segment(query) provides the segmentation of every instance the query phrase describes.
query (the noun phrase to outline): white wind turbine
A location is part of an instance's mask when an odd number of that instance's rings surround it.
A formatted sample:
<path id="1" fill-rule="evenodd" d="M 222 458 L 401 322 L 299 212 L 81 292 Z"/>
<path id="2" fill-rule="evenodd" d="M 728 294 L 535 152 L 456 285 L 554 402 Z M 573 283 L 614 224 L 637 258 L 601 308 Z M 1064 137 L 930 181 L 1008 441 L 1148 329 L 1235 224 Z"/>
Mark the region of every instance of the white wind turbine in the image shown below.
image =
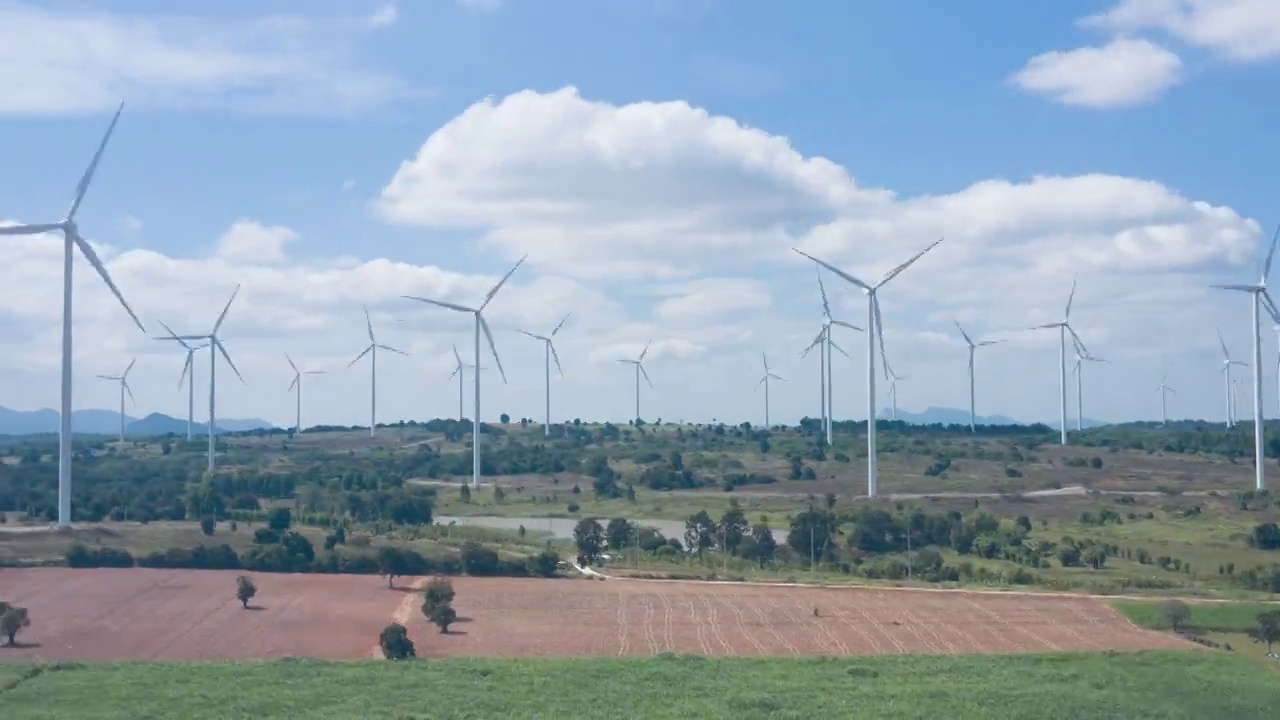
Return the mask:
<path id="1" fill-rule="evenodd" d="M 295 434 L 296 435 L 301 433 L 301 408 L 302 386 L 302 377 L 305 375 L 313 375 L 326 374 L 326 371 L 320 370 L 316 370 L 300 371 L 288 353 L 283 353 L 294 373 L 294 378 L 286 391 L 296 391 L 296 411 Z"/>
<path id="2" fill-rule="evenodd" d="M 476 371 L 474 375 L 474 405 L 475 417 L 473 421 L 473 487 L 479 487 L 481 463 L 480 398 L 480 337 L 482 331 L 487 341 L 504 384 L 506 383 L 505 373 L 502 367 L 491 332 L 482 314 L 483 311 L 493 299 L 501 288 L 526 259 L 527 255 L 519 260 L 486 295 L 479 308 L 471 308 L 456 304 L 413 296 L 402 296 L 408 299 L 435 305 L 459 312 L 470 313 L 474 318 L 474 352 Z"/>
<path id="3" fill-rule="evenodd" d="M 549 437 L 552 422 L 551 413 L 550 388 L 550 365 L 553 358 L 560 375 L 563 379 L 562 367 L 554 346 L 552 339 L 564 325 L 572 313 L 567 313 L 548 336 L 539 335 L 522 330 L 517 331 L 544 343 L 545 408 L 544 436 Z"/>
<path id="4" fill-rule="evenodd" d="M 134 399 L 130 388 L 127 383 L 127 376 L 136 362 L 136 358 L 133 358 L 121 376 L 97 375 L 99 379 L 114 381 L 119 383 L 120 391 L 120 418 L 119 441 L 123 444 L 125 437 L 126 420 L 125 417 L 125 397 L 127 392 L 130 400 Z"/>
<path id="5" fill-rule="evenodd" d="M 194 353 L 208 346 L 205 344 L 193 346 L 181 339 L 173 337 L 166 339 L 175 339 L 187 352 L 178 385 L 179 389 L 186 383 L 188 388 L 188 408 L 187 441 L 193 440 L 194 415 Z M 168 332 L 173 336 L 172 330 Z"/>
<path id="6" fill-rule="evenodd" d="M 1074 347 L 1076 357 L 1072 372 L 1076 378 L 1077 404 L 1077 431 L 1083 430 L 1083 373 L 1082 368 L 1084 362 L 1106 362 L 1103 358 L 1091 355 L 1082 345 L 1077 343 Z"/>
<path id="7" fill-rule="evenodd" d="M 58 480 L 58 527 L 68 527 L 71 523 L 72 449 L 72 348 L 73 248 L 77 248 L 95 270 L 140 329 L 146 332 L 141 322 L 125 300 L 96 253 L 78 230 L 75 217 L 95 173 L 101 157 L 117 123 L 123 108 L 121 103 L 88 166 L 77 185 L 75 196 L 65 218 L 60 222 L 35 224 L 0 226 L 0 235 L 34 235 L 61 230 L 63 237 L 63 306 L 61 352 L 61 383 Z"/>
<path id="8" fill-rule="evenodd" d="M 886 374 L 890 381 L 889 393 L 891 400 L 891 420 L 897 421 L 897 381 L 902 380 L 909 379 L 908 376 L 900 376 L 896 374 L 888 363 L 886 358 L 883 362 Z"/>
<path id="9" fill-rule="evenodd" d="M 1280 239 L 1280 227 L 1274 235 L 1263 264 L 1258 282 L 1252 285 L 1215 285 L 1216 288 L 1246 292 L 1251 295 L 1251 326 L 1253 345 L 1254 423 L 1255 447 L 1255 488 L 1260 491 L 1265 489 L 1264 457 L 1265 444 L 1262 387 L 1262 358 L 1260 316 L 1263 305 L 1276 323 L 1280 321 L 1280 314 L 1267 290 L 1267 280 L 1276 249 L 1277 243 Z"/>
<path id="10" fill-rule="evenodd" d="M 971 432 L 976 432 L 975 352 L 977 348 L 984 347 L 1005 342 L 1005 340 L 986 340 L 975 343 L 963 329 L 957 321 L 953 321 L 966 342 L 968 349 L 969 401 L 970 399 L 970 426 Z"/>
<path id="11" fill-rule="evenodd" d="M 207 471 L 213 473 L 215 466 L 216 408 L 215 404 L 216 398 L 216 357 L 219 352 L 242 383 L 245 381 L 219 339 L 217 334 L 228 313 L 230 308 L 240 289 L 238 284 L 210 332 L 204 335 L 177 335 L 167 325 L 161 324 L 170 335 L 156 339 L 178 341 L 185 347 L 189 347 L 185 341 L 192 340 L 207 340 L 210 353 L 209 414 Z"/>
<path id="12" fill-rule="evenodd" d="M 460 422 L 464 420 L 464 379 L 465 369 L 477 369 L 476 365 L 467 364 L 463 363 L 458 352 L 456 345 L 453 345 L 453 352 L 456 362 L 455 370 L 450 374 L 450 379 L 457 375 L 459 384 L 459 403 L 458 418 Z"/>
<path id="13" fill-rule="evenodd" d="M 768 365 L 766 355 L 762 352 L 762 360 L 764 373 L 756 387 L 763 385 L 764 391 L 764 400 L 765 406 L 764 410 L 765 424 L 766 429 L 770 428 L 769 397 L 769 379 L 784 381 L 784 378 L 772 372 Z"/>
<path id="14" fill-rule="evenodd" d="M 650 340 L 636 360 L 624 359 L 619 359 L 618 362 L 626 364 L 631 364 L 635 366 L 635 418 L 638 422 L 640 418 L 640 377 L 643 374 L 645 380 L 652 389 L 653 385 L 643 365 L 643 361 L 649 350 L 652 341 Z"/>
<path id="15" fill-rule="evenodd" d="M 1061 392 L 1060 441 L 1062 445 L 1067 445 L 1067 373 L 1066 338 L 1069 333 L 1075 345 L 1087 353 L 1087 349 L 1077 335 L 1069 323 L 1070 312 L 1078 282 L 1074 278 L 1062 321 L 1034 326 L 1029 330 L 1058 328 L 1060 336 L 1060 388 Z"/>
<path id="16" fill-rule="evenodd" d="M 1235 407 L 1233 385 L 1231 370 L 1232 365 L 1241 366 L 1249 365 L 1242 361 L 1232 360 L 1220 330 L 1217 333 L 1224 358 L 1221 371 L 1224 376 L 1224 387 L 1227 417 L 1226 425 L 1229 429 L 1235 425 Z"/>
<path id="17" fill-rule="evenodd" d="M 823 316 L 823 330 L 822 335 L 825 339 L 823 350 L 823 365 L 825 369 L 824 421 L 827 445 L 833 445 L 833 385 L 834 365 L 831 351 L 835 344 L 831 329 L 833 325 L 837 325 L 861 332 L 863 329 L 844 321 L 835 319 L 832 315 L 820 270 L 815 267 L 822 300 Z M 842 354 L 848 355 L 841 350 Z"/>
<path id="18" fill-rule="evenodd" d="M 369 354 L 371 365 L 371 400 L 370 437 L 374 437 L 376 433 L 376 360 L 377 350 L 381 349 L 407 356 L 408 353 L 387 345 L 378 343 L 375 337 L 367 306 L 364 311 L 370 344 L 348 364 L 348 368 L 352 367 L 364 357 Z"/>
<path id="19" fill-rule="evenodd" d="M 877 293 L 879 289 L 917 261 L 940 243 L 943 239 L 939 239 L 928 246 L 905 262 L 891 270 L 876 285 L 870 285 L 835 267 L 793 248 L 796 252 L 826 268 L 847 281 L 862 289 L 868 298 L 868 326 L 867 333 L 868 343 L 867 390 L 868 412 L 867 430 L 868 456 L 868 495 L 873 498 L 877 493 L 875 364 L 876 343 L 878 336 L 882 340 L 882 329 Z"/>
<path id="20" fill-rule="evenodd" d="M 818 334 L 813 341 L 801 354 L 802 358 L 806 357 L 815 347 L 819 348 L 820 370 L 820 414 L 821 428 L 826 434 L 830 445 L 832 432 L 830 419 L 828 386 L 829 378 L 829 365 L 830 349 L 835 349 L 847 358 L 851 359 L 849 355 L 837 344 L 830 337 L 830 323 L 824 322 Z"/>
<path id="21" fill-rule="evenodd" d="M 1167 385 L 1167 375 L 1161 377 L 1161 383 L 1155 390 L 1161 394 L 1161 426 L 1167 425 L 1167 396 L 1169 393 L 1176 395 L 1176 391 L 1171 387 Z"/>

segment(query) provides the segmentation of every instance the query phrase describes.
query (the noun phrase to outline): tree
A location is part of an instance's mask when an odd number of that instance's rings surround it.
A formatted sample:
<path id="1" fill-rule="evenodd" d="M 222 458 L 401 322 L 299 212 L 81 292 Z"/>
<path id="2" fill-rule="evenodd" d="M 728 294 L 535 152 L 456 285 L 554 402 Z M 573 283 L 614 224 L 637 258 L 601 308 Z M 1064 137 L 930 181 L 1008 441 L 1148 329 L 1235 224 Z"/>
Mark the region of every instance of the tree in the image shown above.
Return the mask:
<path id="1" fill-rule="evenodd" d="M 280 507 L 272 509 L 267 517 L 268 528 L 278 533 L 288 530 L 292 523 L 292 518 L 291 511 L 287 508 Z"/>
<path id="2" fill-rule="evenodd" d="M 464 483 L 460 485 L 459 494 L 461 502 L 466 503 L 471 503 L 471 492 L 469 486 Z"/>
<path id="3" fill-rule="evenodd" d="M 1159 604 L 1158 613 L 1161 623 L 1176 631 L 1180 631 L 1192 617 L 1189 607 L 1183 602 L 1179 600 L 1169 600 Z"/>
<path id="4" fill-rule="evenodd" d="M 615 551 L 619 551 L 633 544 L 633 540 L 635 536 L 635 526 L 625 518 L 613 518 L 608 522 L 605 532 L 608 548 Z"/>
<path id="5" fill-rule="evenodd" d="M 450 625 L 456 621 L 457 615 L 455 610 L 449 605 L 444 605 L 434 609 L 428 619 L 439 627 L 441 634 L 446 634 Z"/>
<path id="6" fill-rule="evenodd" d="M 740 546 L 750 530 L 750 526 L 745 514 L 735 500 L 731 502 L 730 507 L 721 517 L 718 528 L 724 551 L 733 555 L 737 555 Z"/>
<path id="7" fill-rule="evenodd" d="M 16 635 L 20 629 L 28 627 L 30 623 L 28 612 L 26 608 L 13 606 L 0 600 L 0 633 L 6 637 L 8 646 L 14 646 L 16 642 Z"/>
<path id="8" fill-rule="evenodd" d="M 236 596 L 242 603 L 242 606 L 247 610 L 249 600 L 256 596 L 257 592 L 256 584 L 247 576 L 241 575 L 236 578 L 237 585 Z"/>
<path id="9" fill-rule="evenodd" d="M 455 596 L 455 592 L 451 583 L 447 578 L 439 577 L 433 577 L 424 588 L 422 610 L 423 614 L 429 618 L 432 610 L 442 606 L 451 604 Z"/>
<path id="10" fill-rule="evenodd" d="M 764 522 L 753 526 L 751 533 L 751 549 L 750 558 L 762 566 L 767 562 L 771 562 L 775 556 L 777 548 L 777 544 L 771 529 Z"/>
<path id="11" fill-rule="evenodd" d="M 510 424 L 510 416 L 506 413 L 502 413 L 500 416 L 500 422 L 503 424 Z"/>
<path id="12" fill-rule="evenodd" d="M 691 552 L 701 553 L 716 547 L 717 529 L 716 524 L 705 510 L 700 510 L 685 521 L 684 546 Z"/>
<path id="13" fill-rule="evenodd" d="M 387 578 L 389 588 L 393 588 L 394 577 L 408 574 L 406 563 L 405 553 L 401 548 L 385 546 L 377 550 L 375 557 L 379 573 Z"/>
<path id="14" fill-rule="evenodd" d="M 1251 539 L 1251 544 L 1259 549 L 1270 550 L 1280 549 L 1280 526 L 1273 522 L 1267 522 L 1254 527 Z"/>
<path id="15" fill-rule="evenodd" d="M 414 644 L 408 637 L 406 628 L 399 623 L 392 623 L 384 628 L 379 637 L 379 645 L 386 659 L 397 660 L 411 658 L 416 656 Z"/>
<path id="16" fill-rule="evenodd" d="M 604 529 L 595 518 L 584 518 L 577 523 L 574 529 L 574 540 L 579 556 L 589 565 L 597 561 L 602 552 L 605 540 Z"/>
<path id="17" fill-rule="evenodd" d="M 549 549 L 545 549 L 538 554 L 529 559 L 529 569 L 532 574 L 538 575 L 544 577 L 554 577 L 558 569 L 559 557 L 555 552 Z"/>
<path id="18" fill-rule="evenodd" d="M 212 516 L 206 515 L 200 518 L 200 527 L 203 534 L 207 536 L 212 536 L 214 533 L 216 524 L 215 520 Z"/>
<path id="19" fill-rule="evenodd" d="M 1267 647 L 1267 654 L 1271 656 L 1273 643 L 1280 642 L 1280 611 L 1271 611 L 1257 615 L 1257 627 L 1249 631 L 1249 636 L 1256 642 L 1265 643 Z"/>

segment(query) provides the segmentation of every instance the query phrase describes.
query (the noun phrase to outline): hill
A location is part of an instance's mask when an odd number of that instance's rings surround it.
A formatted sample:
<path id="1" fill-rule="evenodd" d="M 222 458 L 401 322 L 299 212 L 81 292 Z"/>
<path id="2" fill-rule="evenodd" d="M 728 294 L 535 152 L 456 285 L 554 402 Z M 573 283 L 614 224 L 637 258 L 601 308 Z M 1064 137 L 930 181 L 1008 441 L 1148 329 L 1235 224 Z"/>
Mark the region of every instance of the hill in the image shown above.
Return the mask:
<path id="1" fill-rule="evenodd" d="M 930 406 L 921 412 L 911 412 L 898 408 L 897 419 L 910 425 L 967 425 L 969 421 L 969 411 L 955 408 Z M 999 415 L 987 416 L 977 414 L 976 425 L 1022 425 L 1026 423 L 1007 416 Z M 1086 428 L 1106 426 L 1106 422 L 1085 418 L 1083 423 Z M 884 408 L 879 412 L 882 420 L 891 417 L 893 413 L 890 408 Z M 1058 428 L 1059 424 L 1056 419 L 1045 423 L 1049 427 Z M 1074 429 L 1075 425 L 1074 417 L 1068 419 L 1068 429 Z"/>
<path id="2" fill-rule="evenodd" d="M 32 411 L 20 411 L 0 406 L 0 435 L 18 436 L 57 433 L 59 429 L 59 412 L 48 408 Z M 72 433 L 99 435 L 114 435 L 119 432 L 120 414 L 114 411 L 95 409 L 76 410 L 72 414 Z M 181 434 L 186 432 L 186 421 L 158 413 L 152 413 L 144 418 L 138 419 L 125 415 L 127 435 L 143 436 L 163 435 L 171 432 Z M 218 420 L 218 432 L 239 432 L 276 427 L 272 423 L 256 418 Z M 196 423 L 195 430 L 202 434 L 206 432 L 207 423 Z"/>

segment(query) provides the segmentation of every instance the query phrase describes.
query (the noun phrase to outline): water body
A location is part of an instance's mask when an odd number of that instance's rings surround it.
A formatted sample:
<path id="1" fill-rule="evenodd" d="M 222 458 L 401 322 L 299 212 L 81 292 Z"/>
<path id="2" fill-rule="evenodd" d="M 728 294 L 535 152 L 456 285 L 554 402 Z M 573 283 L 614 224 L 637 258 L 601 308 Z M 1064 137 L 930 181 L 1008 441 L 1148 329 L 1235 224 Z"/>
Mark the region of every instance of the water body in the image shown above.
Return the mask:
<path id="1" fill-rule="evenodd" d="M 447 525 L 454 522 L 458 525 L 516 531 L 523 525 L 527 530 L 547 532 L 555 539 L 573 539 L 573 529 L 580 520 L 572 518 L 542 518 L 520 517 L 480 516 L 459 517 L 455 516 L 435 516 L 434 520 L 436 524 Z M 685 529 L 685 523 L 681 521 L 661 519 L 631 519 L 631 522 L 641 527 L 654 528 L 665 537 L 683 540 Z M 772 530 L 776 542 L 783 545 L 786 541 L 787 531 Z M 601 525 L 607 524 L 607 519 L 601 519 Z"/>

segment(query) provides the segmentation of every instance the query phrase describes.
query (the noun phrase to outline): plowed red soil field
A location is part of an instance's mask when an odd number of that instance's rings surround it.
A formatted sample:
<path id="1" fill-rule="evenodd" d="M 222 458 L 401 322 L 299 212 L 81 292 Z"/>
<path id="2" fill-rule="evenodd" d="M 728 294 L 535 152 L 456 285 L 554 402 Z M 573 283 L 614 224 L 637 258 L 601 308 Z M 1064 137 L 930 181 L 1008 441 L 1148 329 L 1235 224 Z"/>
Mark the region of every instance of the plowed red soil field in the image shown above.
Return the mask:
<path id="1" fill-rule="evenodd" d="M 29 608 L 33 624 L 18 637 L 24 646 L 0 649 L 0 659 L 85 660 L 256 658 L 283 657 L 352 658 L 373 655 L 379 631 L 393 619 L 407 624 L 421 656 L 566 656 L 649 655 L 666 652 L 732 655 L 1025 652 L 1195 647 L 1170 636 L 1137 628 L 1100 601 L 1083 597 L 899 590 L 806 588 L 611 579 L 606 581 L 523 579 L 453 578 L 459 623 L 443 637 L 421 617 L 419 593 L 388 589 L 378 577 L 252 574 L 260 592 L 245 611 L 234 597 L 236 572 L 153 570 L 76 570 L 50 568 L 0 570 L 0 598 Z M 421 585 L 421 581 L 397 579 L 397 585 Z"/>

